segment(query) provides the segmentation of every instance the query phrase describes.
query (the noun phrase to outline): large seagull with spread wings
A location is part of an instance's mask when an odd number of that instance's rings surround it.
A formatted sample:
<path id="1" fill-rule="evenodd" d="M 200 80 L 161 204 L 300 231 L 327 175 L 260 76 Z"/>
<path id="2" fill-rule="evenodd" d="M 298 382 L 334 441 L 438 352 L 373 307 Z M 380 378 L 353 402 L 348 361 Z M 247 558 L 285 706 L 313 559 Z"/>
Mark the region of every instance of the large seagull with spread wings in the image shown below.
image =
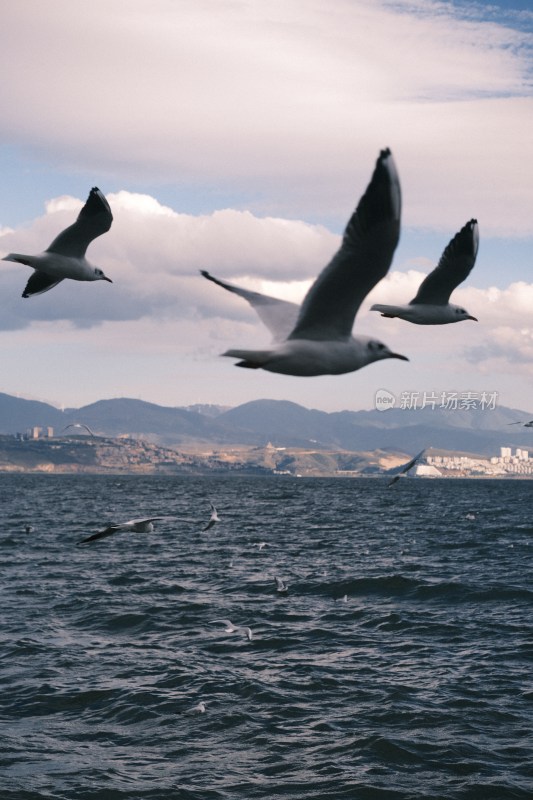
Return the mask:
<path id="1" fill-rule="evenodd" d="M 98 188 L 94 187 L 79 214 L 77 220 L 58 235 L 44 252 L 36 255 L 28 255 L 16 253 L 10 253 L 2 259 L 26 265 L 35 269 L 28 281 L 22 296 L 26 298 L 47 292 L 66 278 L 80 281 L 91 281 L 104 280 L 112 283 L 111 279 L 107 277 L 101 269 L 91 264 L 84 256 L 91 241 L 110 230 L 113 219 L 112 213 L 106 198 Z"/>
<path id="2" fill-rule="evenodd" d="M 388 358 L 409 359 L 392 351 L 380 341 L 364 336 L 352 336 L 352 329 L 358 309 L 369 292 L 388 272 L 400 234 L 401 193 L 398 175 L 390 149 L 381 150 L 370 182 L 346 228 L 340 248 L 312 285 L 300 306 L 225 283 L 202 271 L 204 277 L 247 300 L 274 335 L 274 345 L 264 350 L 231 349 L 222 355 L 238 358 L 237 366 L 297 376 L 312 376 L 349 373 L 375 361 Z"/>

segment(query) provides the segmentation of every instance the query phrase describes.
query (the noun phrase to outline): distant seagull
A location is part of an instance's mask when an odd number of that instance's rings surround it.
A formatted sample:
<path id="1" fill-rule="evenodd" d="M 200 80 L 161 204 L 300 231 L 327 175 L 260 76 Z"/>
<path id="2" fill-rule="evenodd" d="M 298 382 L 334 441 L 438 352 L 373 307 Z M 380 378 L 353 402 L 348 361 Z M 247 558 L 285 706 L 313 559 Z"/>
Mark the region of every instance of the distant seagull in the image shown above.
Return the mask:
<path id="1" fill-rule="evenodd" d="M 288 589 L 288 585 L 287 584 L 284 580 L 279 577 L 276 576 L 275 579 L 277 591 L 279 593 L 287 593 Z"/>
<path id="2" fill-rule="evenodd" d="M 211 621 L 211 624 L 222 624 L 225 626 L 224 630 L 228 633 L 235 633 L 233 632 L 243 633 L 250 642 L 253 637 L 252 631 L 249 627 L 245 626 L 235 626 L 230 620 L 226 619 L 217 619 Z"/>
<path id="3" fill-rule="evenodd" d="M 84 428 L 90 435 L 94 437 L 95 435 L 91 429 L 86 424 L 80 423 L 70 423 L 62 430 L 65 431 L 70 428 Z"/>
<path id="4" fill-rule="evenodd" d="M 78 542 L 78 544 L 82 544 L 100 539 L 105 538 L 119 532 L 150 533 L 154 530 L 153 522 L 165 519 L 165 517 L 155 517 L 151 518 L 136 519 L 126 522 L 108 526 L 108 527 Z"/>
<path id="5" fill-rule="evenodd" d="M 264 549 L 265 546 L 267 546 L 267 543 L 263 541 L 256 543 L 256 545 L 260 551 L 261 550 Z"/>
<path id="6" fill-rule="evenodd" d="M 253 306 L 262 320 L 273 333 L 278 343 L 265 350 L 230 349 L 222 355 L 240 359 L 236 366 L 296 376 L 311 376 L 349 373 L 380 359 L 391 358 L 408 360 L 405 356 L 394 353 L 380 341 L 363 336 L 353 337 L 351 333 L 357 311 L 368 293 L 388 272 L 399 237 L 401 208 L 400 184 L 391 151 L 387 149 L 381 151 L 370 182 L 346 228 L 340 249 L 314 282 L 299 308 L 293 304 L 222 282 L 203 271 L 203 276 L 226 289 L 243 297 Z"/>
<path id="7" fill-rule="evenodd" d="M 113 218 L 108 202 L 100 190 L 95 187 L 90 190 L 89 196 L 76 221 L 57 236 L 45 251 L 37 255 L 26 255 L 14 253 L 5 256 L 3 260 L 17 262 L 31 267 L 35 270 L 28 281 L 22 296 L 25 298 L 43 293 L 51 289 L 66 278 L 82 281 L 111 280 L 105 276 L 102 270 L 92 265 L 85 258 L 85 253 L 92 240 L 109 231 Z"/>
<path id="8" fill-rule="evenodd" d="M 447 324 L 467 320 L 478 321 L 464 309 L 449 303 L 450 296 L 454 289 L 467 278 L 475 263 L 479 244 L 478 220 L 472 219 L 454 236 L 445 249 L 437 266 L 423 281 L 415 298 L 406 305 L 391 305 L 373 304 L 370 310 L 380 311 L 383 317 L 393 318 L 397 317 L 416 324 L 427 325 Z"/>
<path id="9" fill-rule="evenodd" d="M 217 510 L 212 503 L 210 505 L 212 510 L 209 522 L 203 530 L 204 532 L 212 528 L 216 523 L 220 521 L 220 519 L 217 513 Z"/>
<path id="10" fill-rule="evenodd" d="M 24 529 L 24 532 L 27 533 L 31 533 L 34 531 L 34 527 L 30 525 L 26 525 Z"/>
<path id="11" fill-rule="evenodd" d="M 191 714 L 196 714 L 205 713 L 206 711 L 206 704 L 204 701 L 200 701 L 197 705 L 188 710 L 186 713 Z"/>
<path id="12" fill-rule="evenodd" d="M 405 464 L 399 468 L 399 473 L 395 475 L 392 479 L 388 484 L 389 487 L 398 481 L 402 475 L 406 473 L 415 466 L 418 460 L 422 457 L 424 453 L 426 448 L 419 452 L 415 457 Z"/>
<path id="13" fill-rule="evenodd" d="M 515 424 L 521 425 L 525 427 L 532 427 L 533 429 L 533 420 L 531 420 L 526 422 L 518 421 L 510 423 L 507 424 L 512 425 L 517 425 Z"/>
<path id="14" fill-rule="evenodd" d="M 470 512 L 465 515 L 465 519 L 470 520 L 474 520 L 476 519 L 476 515 L 473 513 Z"/>

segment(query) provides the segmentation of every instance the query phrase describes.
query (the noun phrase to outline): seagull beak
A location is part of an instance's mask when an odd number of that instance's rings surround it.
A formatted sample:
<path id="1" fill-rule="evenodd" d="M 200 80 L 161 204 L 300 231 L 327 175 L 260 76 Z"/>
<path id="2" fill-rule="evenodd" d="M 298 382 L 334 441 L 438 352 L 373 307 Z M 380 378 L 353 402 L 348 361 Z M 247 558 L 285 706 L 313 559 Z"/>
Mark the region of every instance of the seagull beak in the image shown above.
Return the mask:
<path id="1" fill-rule="evenodd" d="M 409 358 L 401 354 L 394 353 L 390 353 L 389 356 L 389 357 L 398 359 L 406 361 L 409 361 Z"/>
<path id="2" fill-rule="evenodd" d="M 102 279 L 108 282 L 113 283 L 113 281 L 109 278 L 105 276 L 103 276 Z"/>
<path id="3" fill-rule="evenodd" d="M 467 319 L 472 320 L 477 322 L 479 320 L 473 316 L 469 315 L 468 317 L 467 315 Z"/>

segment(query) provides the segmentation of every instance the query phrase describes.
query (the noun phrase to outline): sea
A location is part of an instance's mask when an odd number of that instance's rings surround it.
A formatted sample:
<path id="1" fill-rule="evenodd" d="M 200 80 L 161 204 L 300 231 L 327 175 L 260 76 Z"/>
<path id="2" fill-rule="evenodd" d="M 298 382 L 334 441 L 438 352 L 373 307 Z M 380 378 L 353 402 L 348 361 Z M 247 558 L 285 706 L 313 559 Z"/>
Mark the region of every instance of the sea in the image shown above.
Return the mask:
<path id="1" fill-rule="evenodd" d="M 387 478 L 205 477 L 4 474 L 0 475 L 1 633 L 0 799 L 5 800 L 356 800 L 504 800 L 533 798 L 533 481 L 404 478 L 389 488 Z M 152 533 L 120 533 L 80 546 L 79 541 L 108 524 L 161 515 Z M 212 502 L 221 520 L 206 532 Z M 287 583 L 287 592 L 278 591 L 276 577 Z"/>

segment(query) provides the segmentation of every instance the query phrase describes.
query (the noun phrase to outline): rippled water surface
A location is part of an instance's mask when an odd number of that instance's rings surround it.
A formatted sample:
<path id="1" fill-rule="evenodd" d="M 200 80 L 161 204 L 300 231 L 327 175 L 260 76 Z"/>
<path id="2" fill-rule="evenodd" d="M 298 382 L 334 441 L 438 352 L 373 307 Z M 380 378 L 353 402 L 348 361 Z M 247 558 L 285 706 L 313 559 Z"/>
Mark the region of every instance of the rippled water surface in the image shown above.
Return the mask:
<path id="1" fill-rule="evenodd" d="M 209 478 L 0 475 L 2 606 L 0 797 L 11 800 L 238 800 L 252 798 L 405 800 L 533 798 L 532 573 L 533 483 L 526 481 L 403 480 L 390 489 L 382 479 Z M 149 534 L 119 534 L 81 547 L 76 543 L 106 523 L 153 515 L 176 515 Z M 241 631 L 228 633 L 217 618 L 252 628 L 251 642 Z M 222 521 L 204 534 L 212 500 Z M 287 594 L 276 591 L 276 575 L 289 583 Z"/>

